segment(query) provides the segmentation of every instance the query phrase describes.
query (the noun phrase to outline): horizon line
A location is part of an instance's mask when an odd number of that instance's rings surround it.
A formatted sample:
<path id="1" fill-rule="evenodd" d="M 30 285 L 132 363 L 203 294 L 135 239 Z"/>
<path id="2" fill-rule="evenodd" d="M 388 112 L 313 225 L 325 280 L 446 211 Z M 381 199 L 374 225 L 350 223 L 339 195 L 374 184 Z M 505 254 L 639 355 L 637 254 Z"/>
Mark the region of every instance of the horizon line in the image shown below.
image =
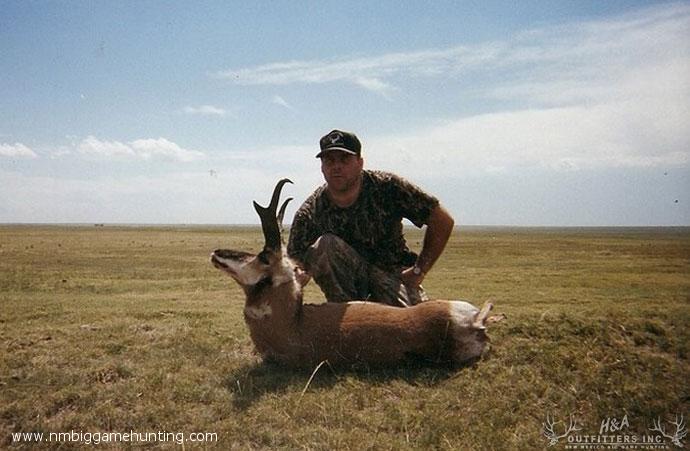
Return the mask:
<path id="1" fill-rule="evenodd" d="M 69 227 L 137 227 L 145 228 L 162 227 L 167 227 L 171 228 L 178 227 L 200 228 L 205 227 L 261 227 L 261 223 L 162 223 L 144 222 L 140 223 L 118 222 L 0 222 L 0 227 L 19 227 L 42 226 Z M 493 224 L 457 224 L 452 228 L 455 230 L 464 228 L 475 229 L 487 228 L 544 229 L 645 229 L 671 228 L 680 229 L 686 228 L 690 229 L 690 224 L 652 225 L 619 224 L 617 225 L 537 225 Z M 412 224 L 403 224 L 403 229 L 416 229 L 421 230 L 424 228 L 418 228 Z M 292 224 L 284 224 L 284 228 L 290 228 Z"/>

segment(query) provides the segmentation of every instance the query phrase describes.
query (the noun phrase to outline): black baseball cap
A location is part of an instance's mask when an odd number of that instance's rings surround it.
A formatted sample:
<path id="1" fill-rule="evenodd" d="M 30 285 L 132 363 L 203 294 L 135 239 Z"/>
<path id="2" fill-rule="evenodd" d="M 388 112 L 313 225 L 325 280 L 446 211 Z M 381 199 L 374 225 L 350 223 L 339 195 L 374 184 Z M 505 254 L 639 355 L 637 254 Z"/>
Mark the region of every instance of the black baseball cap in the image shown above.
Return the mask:
<path id="1" fill-rule="evenodd" d="M 338 130 L 334 130 L 329 133 L 320 139 L 320 147 L 321 151 L 316 155 L 316 158 L 321 158 L 326 153 L 332 151 L 339 151 L 358 156 L 361 156 L 361 144 L 357 136 L 352 133 Z"/>

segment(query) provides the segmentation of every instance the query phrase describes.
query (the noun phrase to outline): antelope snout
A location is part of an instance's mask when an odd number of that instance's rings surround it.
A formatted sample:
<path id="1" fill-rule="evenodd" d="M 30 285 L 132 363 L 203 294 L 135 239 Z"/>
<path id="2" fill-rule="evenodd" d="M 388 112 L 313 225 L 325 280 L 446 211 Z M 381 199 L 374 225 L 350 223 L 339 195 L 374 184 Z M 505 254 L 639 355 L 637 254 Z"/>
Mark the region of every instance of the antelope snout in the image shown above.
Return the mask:
<path id="1" fill-rule="evenodd" d="M 213 265 L 215 267 L 219 269 L 223 269 L 228 268 L 228 265 L 221 261 L 217 255 L 218 250 L 211 253 L 210 257 L 210 261 Z"/>
<path id="2" fill-rule="evenodd" d="M 217 268 L 222 269 L 226 269 L 230 267 L 230 265 L 237 264 L 243 264 L 255 257 L 254 255 L 246 252 L 224 249 L 217 249 L 211 253 L 210 262 Z"/>

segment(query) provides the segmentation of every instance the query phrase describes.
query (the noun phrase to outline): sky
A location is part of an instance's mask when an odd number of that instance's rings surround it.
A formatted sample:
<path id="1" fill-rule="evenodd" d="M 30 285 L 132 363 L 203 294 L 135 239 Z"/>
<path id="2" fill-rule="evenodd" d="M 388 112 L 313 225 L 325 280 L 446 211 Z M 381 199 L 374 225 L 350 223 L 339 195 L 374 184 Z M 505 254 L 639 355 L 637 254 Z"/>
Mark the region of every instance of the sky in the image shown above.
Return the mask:
<path id="1" fill-rule="evenodd" d="M 258 224 L 251 200 L 266 202 L 277 179 L 288 177 L 295 183 L 283 191 L 296 199 L 285 218 L 323 181 L 316 155 L 320 137 L 335 128 L 355 132 L 362 142 L 365 167 L 398 173 L 439 198 L 460 225 L 565 226 L 690 226 L 690 2 L 628 1 L 508 1 L 358 2 L 20 1 L 0 0 L 0 223 Z"/>

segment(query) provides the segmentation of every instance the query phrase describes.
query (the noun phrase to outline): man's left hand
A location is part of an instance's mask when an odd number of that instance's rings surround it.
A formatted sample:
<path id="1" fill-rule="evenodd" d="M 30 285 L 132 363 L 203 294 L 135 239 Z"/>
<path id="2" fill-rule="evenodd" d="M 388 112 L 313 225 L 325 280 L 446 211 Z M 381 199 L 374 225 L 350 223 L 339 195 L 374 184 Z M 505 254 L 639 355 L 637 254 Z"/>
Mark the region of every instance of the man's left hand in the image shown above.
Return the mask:
<path id="1" fill-rule="evenodd" d="M 404 285 L 411 288 L 418 288 L 421 284 L 424 278 L 424 273 L 416 274 L 414 272 L 414 267 L 410 267 L 405 269 L 401 273 L 401 279 Z"/>

